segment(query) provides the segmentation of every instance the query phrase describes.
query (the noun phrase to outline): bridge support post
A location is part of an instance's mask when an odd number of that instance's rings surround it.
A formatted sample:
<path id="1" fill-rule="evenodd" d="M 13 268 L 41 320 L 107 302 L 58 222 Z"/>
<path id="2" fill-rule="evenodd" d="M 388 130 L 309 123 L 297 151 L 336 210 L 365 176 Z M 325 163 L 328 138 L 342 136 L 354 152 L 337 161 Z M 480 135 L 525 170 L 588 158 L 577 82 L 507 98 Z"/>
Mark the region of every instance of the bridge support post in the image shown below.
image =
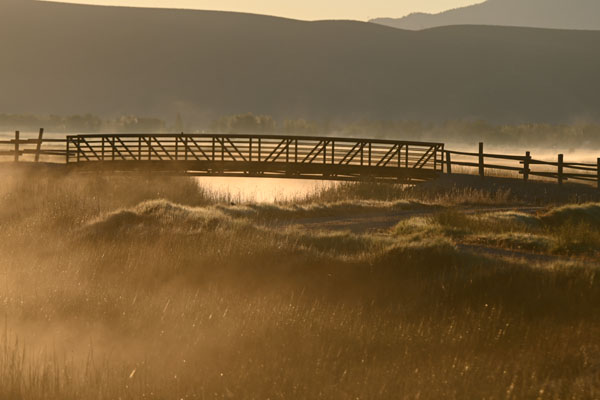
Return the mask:
<path id="1" fill-rule="evenodd" d="M 249 145 L 248 143 L 249 148 L 249 152 L 248 156 L 249 158 L 249 162 L 250 162 L 254 161 L 252 159 L 253 143 L 252 138 L 249 138 Z"/>
<path id="2" fill-rule="evenodd" d="M 335 164 L 335 142 L 333 139 L 331 142 L 331 164 Z"/>
<path id="3" fill-rule="evenodd" d="M 111 141 L 110 139 L 111 149 L 111 161 L 115 161 L 115 143 L 116 141 L 115 136 L 112 136 Z M 79 151 L 78 152 L 77 157 L 78 155 L 78 162 L 79 160 Z M 78 151 L 79 149 L 79 147 L 78 146 Z"/>
<path id="4" fill-rule="evenodd" d="M 185 154 L 184 152 L 185 161 L 188 161 L 188 155 L 189 149 L 188 138 L 187 134 L 184 138 Z"/>

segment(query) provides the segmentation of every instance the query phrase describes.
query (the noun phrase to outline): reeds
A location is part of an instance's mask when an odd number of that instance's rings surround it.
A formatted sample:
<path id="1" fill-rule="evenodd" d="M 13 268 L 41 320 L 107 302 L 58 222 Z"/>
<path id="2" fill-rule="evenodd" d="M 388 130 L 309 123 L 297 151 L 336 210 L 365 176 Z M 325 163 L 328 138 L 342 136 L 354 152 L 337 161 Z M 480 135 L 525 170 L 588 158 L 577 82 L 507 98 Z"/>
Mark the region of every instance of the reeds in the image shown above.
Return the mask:
<path id="1" fill-rule="evenodd" d="M 0 189 L 0 313 L 5 326 L 0 341 L 0 399 L 204 399 L 209 398 L 280 399 L 438 399 L 596 398 L 600 395 L 597 376 L 600 366 L 600 281 L 592 250 L 577 253 L 589 258 L 579 261 L 506 258 L 464 250 L 463 240 L 496 235 L 536 235 L 558 241 L 552 232 L 566 225 L 545 223 L 545 214 L 495 212 L 478 215 L 418 196 L 394 198 L 389 187 L 385 196 L 364 194 L 365 187 L 342 187 L 296 204 L 270 205 L 228 205 L 225 198 L 211 197 L 186 178 L 74 175 L 68 176 L 10 177 Z M 290 222 L 344 215 L 344 211 L 364 215 L 406 212 L 406 217 L 393 231 L 375 234 L 308 230 Z M 496 241 L 494 245 L 511 249 L 515 245 Z M 547 254 L 568 254 L 549 246 Z M 538 247 L 525 250 L 546 252 Z"/>

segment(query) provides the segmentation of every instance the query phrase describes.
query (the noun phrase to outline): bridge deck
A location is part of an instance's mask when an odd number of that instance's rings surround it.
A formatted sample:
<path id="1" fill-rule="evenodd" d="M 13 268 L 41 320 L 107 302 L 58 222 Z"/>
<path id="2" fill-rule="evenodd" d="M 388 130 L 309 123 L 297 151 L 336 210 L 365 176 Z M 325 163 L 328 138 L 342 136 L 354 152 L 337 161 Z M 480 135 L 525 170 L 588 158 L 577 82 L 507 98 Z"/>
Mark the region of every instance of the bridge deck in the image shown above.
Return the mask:
<path id="1" fill-rule="evenodd" d="M 297 136 L 181 134 L 121 134 L 117 135 L 86 135 L 66 136 L 66 163 L 85 169 L 142 170 L 179 171 L 194 175 L 225 176 L 267 177 L 356 181 L 361 180 L 388 180 L 396 182 L 412 182 L 432 179 L 442 172 L 444 147 L 441 143 Z"/>

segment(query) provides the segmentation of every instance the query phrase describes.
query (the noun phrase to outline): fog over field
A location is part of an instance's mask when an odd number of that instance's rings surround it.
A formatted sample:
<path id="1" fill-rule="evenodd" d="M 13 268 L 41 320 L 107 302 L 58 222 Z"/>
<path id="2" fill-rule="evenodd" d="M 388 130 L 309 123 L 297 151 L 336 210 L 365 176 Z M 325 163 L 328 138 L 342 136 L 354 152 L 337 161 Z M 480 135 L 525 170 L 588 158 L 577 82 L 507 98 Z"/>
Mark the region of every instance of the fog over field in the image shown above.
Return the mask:
<path id="1" fill-rule="evenodd" d="M 318 398 L 377 397 L 433 398 L 498 397 L 510 392 L 516 398 L 537 397 L 550 399 L 566 392 L 580 399 L 598 392 L 595 370 L 600 360 L 597 350 L 599 289 L 597 279 L 598 205 L 550 207 L 533 214 L 525 208 L 507 212 L 506 205 L 534 201 L 560 202 L 565 195 L 551 186 L 484 188 L 429 186 L 408 190 L 392 186 L 346 185 L 314 192 L 303 199 L 276 205 L 230 204 L 231 197 L 204 190 L 189 178 L 92 174 L 67 176 L 3 167 L 0 210 L 3 289 L 1 306 L 5 327 L 0 337 L 0 397 L 8 399 L 220 398 L 243 393 L 244 398 Z M 576 192 L 579 200 L 599 200 L 596 190 Z"/>
<path id="2" fill-rule="evenodd" d="M 583 400 L 600 399 L 600 52 L 597 1 L 492 0 L 434 15 L 417 14 L 375 23 L 346 20 L 301 21 L 302 8 L 317 16 L 336 11 L 334 4 L 282 2 L 298 19 L 248 13 L 266 2 L 230 8 L 233 12 L 98 6 L 29 0 L 0 0 L 0 400 L 192 400 L 196 399 L 301 400 L 465 400 Z M 348 4 L 346 12 L 380 11 L 381 2 Z M 442 2 L 420 1 L 423 9 L 436 10 Z M 390 10 L 410 4 L 389 2 Z"/>

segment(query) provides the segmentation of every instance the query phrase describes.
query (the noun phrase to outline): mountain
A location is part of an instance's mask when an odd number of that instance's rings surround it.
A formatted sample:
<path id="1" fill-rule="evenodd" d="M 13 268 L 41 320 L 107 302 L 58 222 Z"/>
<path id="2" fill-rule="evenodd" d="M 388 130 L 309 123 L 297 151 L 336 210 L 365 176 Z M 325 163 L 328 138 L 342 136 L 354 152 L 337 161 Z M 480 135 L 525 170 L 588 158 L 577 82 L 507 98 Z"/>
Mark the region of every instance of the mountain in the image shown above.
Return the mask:
<path id="1" fill-rule="evenodd" d="M 415 32 L 394 29 L 374 24 L 346 21 L 305 22 L 265 16 L 219 12 L 106 7 L 39 2 L 26 0 L 1 0 L 0 10 L 0 113 L 54 113 L 58 114 L 93 113 L 102 116 L 129 114 L 158 116 L 172 120 L 179 111 L 188 124 L 194 119 L 204 121 L 223 115 L 247 112 L 272 115 L 277 118 L 295 118 L 355 120 L 360 118 L 438 120 L 462 118 L 480 118 L 495 122 L 561 122 L 575 119 L 600 120 L 600 51 L 600 32 L 473 26 L 455 26 Z"/>
<path id="2" fill-rule="evenodd" d="M 383 18 L 373 19 L 371 22 L 402 29 L 418 30 L 441 26 L 458 25 L 489 25 L 531 27 L 561 29 L 600 30 L 600 0 L 488 0 L 482 3 L 466 7 L 451 10 L 437 14 L 414 13 L 402 18 Z"/>

